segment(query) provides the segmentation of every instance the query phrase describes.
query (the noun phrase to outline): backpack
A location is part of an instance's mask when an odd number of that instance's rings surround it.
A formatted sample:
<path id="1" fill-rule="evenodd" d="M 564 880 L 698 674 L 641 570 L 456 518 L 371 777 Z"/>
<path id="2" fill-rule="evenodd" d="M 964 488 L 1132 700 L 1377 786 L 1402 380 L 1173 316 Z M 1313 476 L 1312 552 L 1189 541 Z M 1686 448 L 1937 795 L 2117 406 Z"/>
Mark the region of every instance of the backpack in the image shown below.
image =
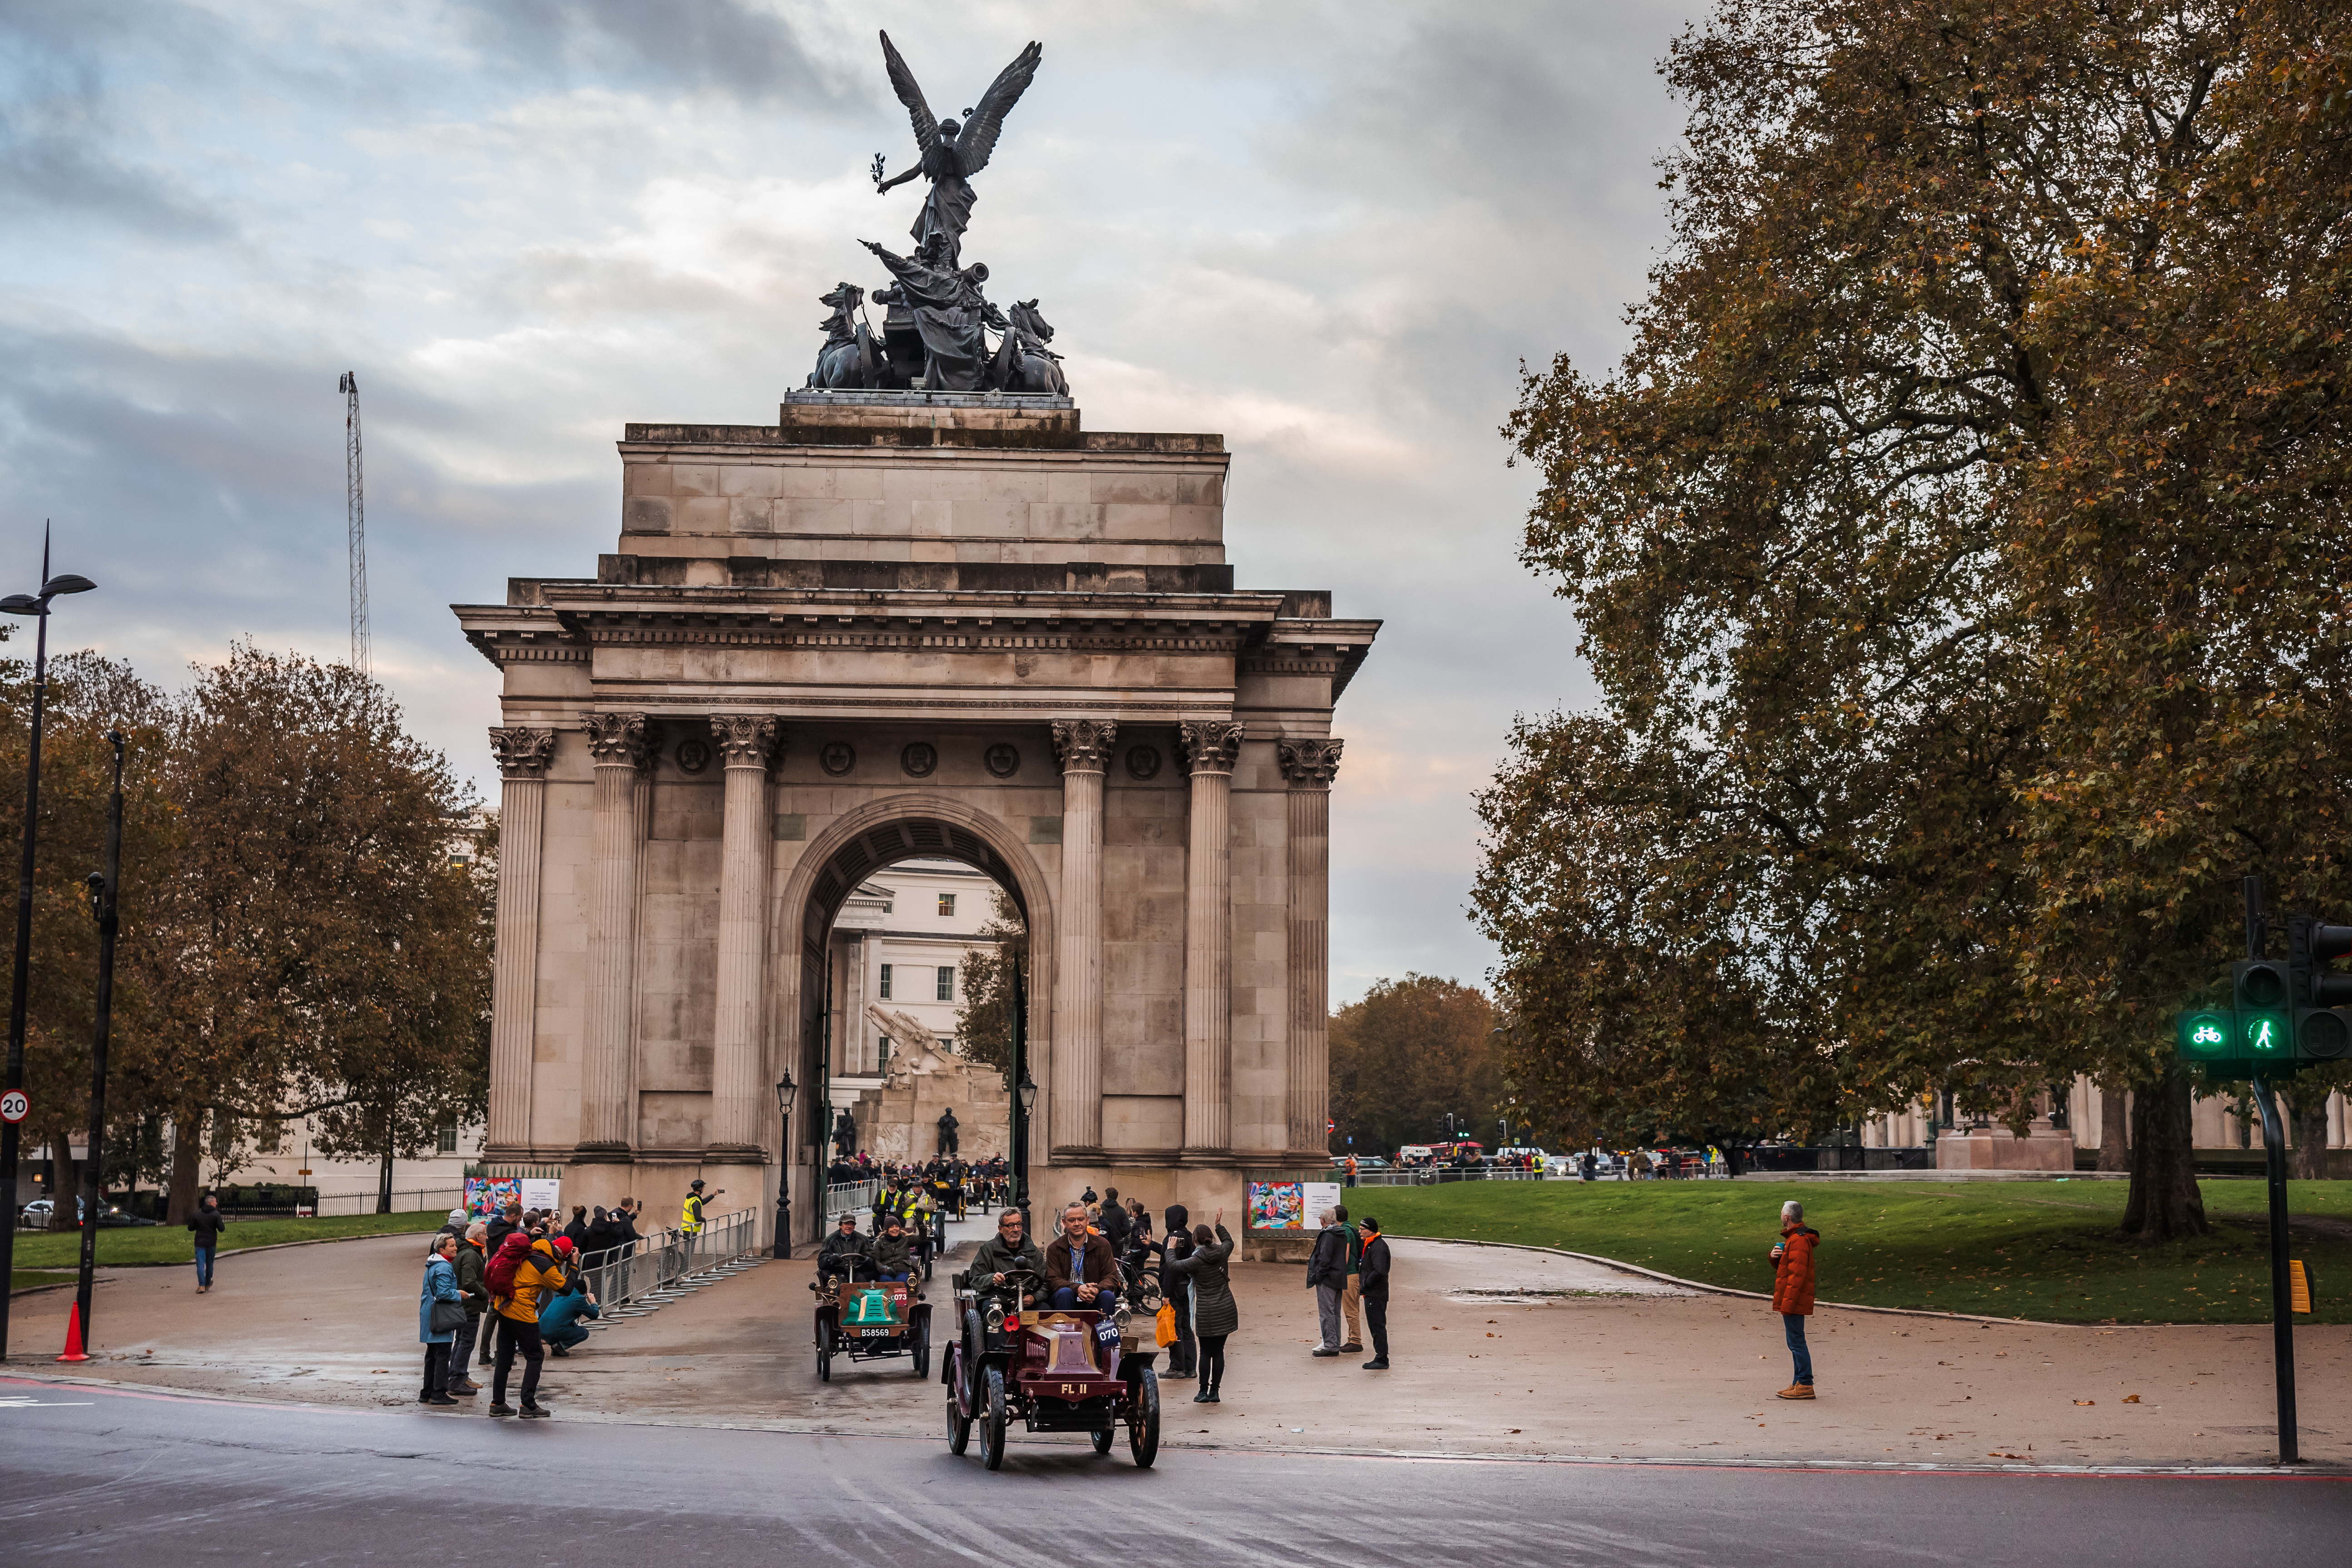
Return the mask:
<path id="1" fill-rule="evenodd" d="M 509 1237 L 486 1268 L 485 1283 L 494 1298 L 509 1299 L 514 1295 L 517 1274 L 521 1264 L 530 1255 L 530 1242 L 527 1236 L 517 1234 Z"/>

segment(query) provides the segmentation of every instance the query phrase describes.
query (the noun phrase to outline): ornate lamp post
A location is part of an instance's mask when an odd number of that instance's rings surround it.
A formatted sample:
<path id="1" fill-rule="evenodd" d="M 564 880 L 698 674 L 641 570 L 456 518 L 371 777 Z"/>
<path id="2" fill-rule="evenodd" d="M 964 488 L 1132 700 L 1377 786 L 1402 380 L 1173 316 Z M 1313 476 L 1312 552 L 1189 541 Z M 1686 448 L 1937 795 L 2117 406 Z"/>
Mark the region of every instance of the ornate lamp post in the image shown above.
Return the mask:
<path id="1" fill-rule="evenodd" d="M 50 602 L 56 595 L 90 591 L 96 584 L 85 577 L 69 574 L 48 577 L 48 550 L 45 538 L 42 589 L 36 595 L 15 594 L 0 599 L 0 613 L 34 616 L 37 622 L 13 981 L 5 1069 L 5 1089 L 14 1092 L 23 1089 L 41 743 L 46 691 L 46 631 Z M 0 1121 L 0 1274 L 6 1274 L 13 1264 L 13 1245 L 17 1215 L 18 1122 Z M 7 1353 L 8 1304 L 0 1295 L 0 1358 Z M 65 1194 L 53 1194 L 53 1202 L 62 1204 Z"/>
<path id="2" fill-rule="evenodd" d="M 775 1086 L 782 1131 L 782 1145 L 779 1163 L 778 1208 L 772 1256 L 780 1259 L 791 1258 L 791 1216 L 789 1189 L 791 1174 L 791 1114 L 796 1093 L 796 1087 L 788 1068 Z"/>
<path id="3" fill-rule="evenodd" d="M 1038 1094 L 1038 1086 L 1026 1075 L 1025 1067 L 1017 1094 L 1020 1110 L 1020 1121 L 1013 1139 L 1014 1152 L 1013 1173 L 1015 1202 L 1023 1215 L 1025 1234 L 1033 1234 L 1028 1230 L 1030 1197 L 1027 1173 L 1029 1123 Z"/>

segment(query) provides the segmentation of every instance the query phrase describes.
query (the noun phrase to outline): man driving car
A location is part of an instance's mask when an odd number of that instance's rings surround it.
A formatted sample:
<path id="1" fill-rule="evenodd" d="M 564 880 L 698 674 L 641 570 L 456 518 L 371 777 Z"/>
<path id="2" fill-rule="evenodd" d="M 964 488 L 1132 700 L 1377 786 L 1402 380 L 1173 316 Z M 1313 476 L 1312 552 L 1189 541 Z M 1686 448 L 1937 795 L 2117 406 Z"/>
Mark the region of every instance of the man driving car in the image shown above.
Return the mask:
<path id="1" fill-rule="evenodd" d="M 972 1287 L 1003 1286 L 1007 1274 L 1018 1270 L 1044 1277 L 1047 1263 L 1036 1247 L 1025 1239 L 1023 1215 L 1018 1209 L 1008 1209 L 998 1216 L 997 1234 L 979 1245 L 967 1275 Z"/>
<path id="2" fill-rule="evenodd" d="M 820 1276 L 834 1275 L 855 1279 L 862 1272 L 871 1274 L 873 1268 L 872 1240 L 858 1233 L 855 1213 L 845 1211 L 839 1217 L 837 1232 L 827 1237 L 819 1250 L 817 1270 Z"/>

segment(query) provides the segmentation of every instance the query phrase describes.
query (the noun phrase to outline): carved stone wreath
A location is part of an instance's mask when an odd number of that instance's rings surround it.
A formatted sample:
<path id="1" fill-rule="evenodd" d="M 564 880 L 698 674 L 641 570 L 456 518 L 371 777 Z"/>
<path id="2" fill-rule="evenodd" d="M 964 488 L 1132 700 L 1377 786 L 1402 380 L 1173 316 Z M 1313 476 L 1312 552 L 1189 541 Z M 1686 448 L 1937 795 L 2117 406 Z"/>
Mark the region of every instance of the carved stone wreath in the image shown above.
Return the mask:
<path id="1" fill-rule="evenodd" d="M 984 753 L 985 765 L 992 775 L 1001 778 L 1008 777 L 1017 772 L 1020 765 L 1020 754 L 1013 745 L 1005 742 L 998 742 L 988 747 Z"/>
<path id="2" fill-rule="evenodd" d="M 713 759 L 713 751 L 709 742 L 698 738 L 688 738 L 680 742 L 677 749 L 676 759 L 680 771 L 690 775 L 700 773 L 708 768 Z"/>
<path id="3" fill-rule="evenodd" d="M 850 773 L 856 765 L 856 759 L 855 750 L 848 742 L 837 740 L 825 743 L 819 752 L 820 764 L 828 774 L 838 776 Z"/>
<path id="4" fill-rule="evenodd" d="M 1156 776 L 1162 764 L 1161 753 L 1153 746 L 1139 745 L 1130 748 L 1126 754 L 1125 764 L 1129 775 L 1138 780 L 1149 780 Z"/>
<path id="5" fill-rule="evenodd" d="M 936 769 L 938 758 L 936 749 L 929 742 L 909 742 L 902 751 L 901 764 L 904 772 L 913 777 L 929 777 Z"/>

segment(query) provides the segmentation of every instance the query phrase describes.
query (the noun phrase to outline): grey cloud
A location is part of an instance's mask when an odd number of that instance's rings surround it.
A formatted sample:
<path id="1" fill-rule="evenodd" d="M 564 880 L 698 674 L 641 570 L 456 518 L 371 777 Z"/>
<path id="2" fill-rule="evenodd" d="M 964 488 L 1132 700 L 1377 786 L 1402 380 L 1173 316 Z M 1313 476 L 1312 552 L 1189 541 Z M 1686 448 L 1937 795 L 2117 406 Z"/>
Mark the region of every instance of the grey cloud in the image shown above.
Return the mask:
<path id="1" fill-rule="evenodd" d="M 790 20 L 738 0 L 461 0 L 457 7 L 483 46 L 508 56 L 515 64 L 625 79 L 640 79 L 688 89 L 716 87 L 742 100 L 822 110 L 851 100 L 833 69 L 810 52 Z"/>

